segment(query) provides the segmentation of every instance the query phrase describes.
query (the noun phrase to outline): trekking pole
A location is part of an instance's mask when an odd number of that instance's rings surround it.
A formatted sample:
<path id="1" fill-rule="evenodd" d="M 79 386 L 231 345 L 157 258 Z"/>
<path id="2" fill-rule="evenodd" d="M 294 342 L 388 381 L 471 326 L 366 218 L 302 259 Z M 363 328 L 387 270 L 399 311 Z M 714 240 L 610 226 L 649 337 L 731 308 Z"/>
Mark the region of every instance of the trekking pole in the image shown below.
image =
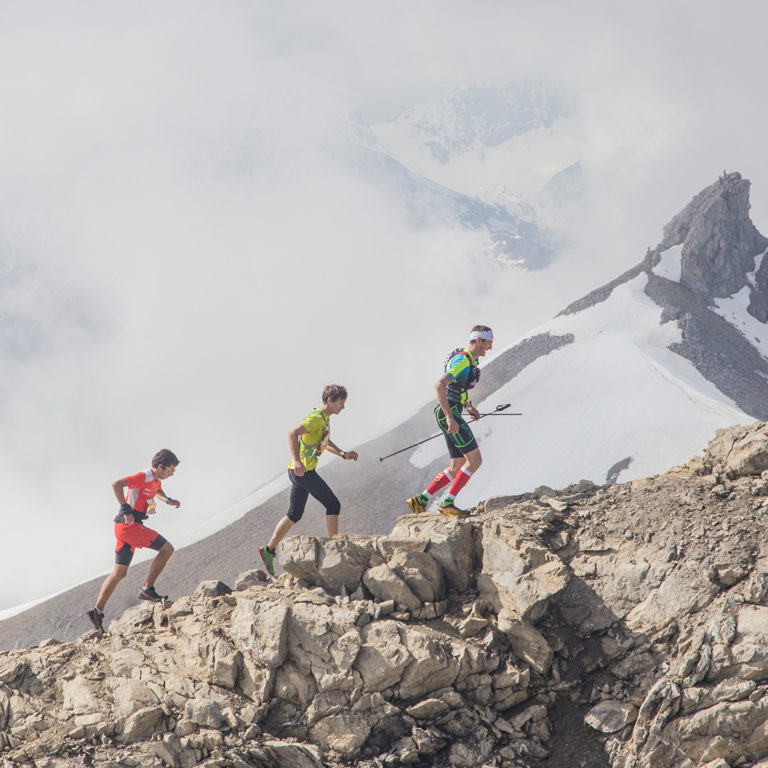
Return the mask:
<path id="1" fill-rule="evenodd" d="M 386 459 L 429 441 L 446 434 L 442 431 L 436 434 L 400 449 L 383 457 L 378 458 L 382 462 Z M 512 406 L 509 403 L 508 404 L 498 405 L 493 412 L 482 414 L 479 415 L 475 421 L 486 416 L 491 416 L 498 415 L 507 416 L 524 415 L 521 413 L 499 413 Z"/>
<path id="2" fill-rule="evenodd" d="M 515 412 L 513 413 L 500 413 L 512 406 L 509 403 L 507 404 L 497 406 L 493 412 L 479 414 L 476 420 L 488 416 L 521 416 L 524 414 Z"/>

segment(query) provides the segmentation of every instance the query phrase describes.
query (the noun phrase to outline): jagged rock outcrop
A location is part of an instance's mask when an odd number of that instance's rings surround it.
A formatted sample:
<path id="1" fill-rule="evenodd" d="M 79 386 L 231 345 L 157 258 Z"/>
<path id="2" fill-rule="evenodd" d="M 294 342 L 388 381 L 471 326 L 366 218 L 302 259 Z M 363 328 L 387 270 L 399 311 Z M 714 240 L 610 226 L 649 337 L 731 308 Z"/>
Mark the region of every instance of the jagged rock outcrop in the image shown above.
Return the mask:
<path id="1" fill-rule="evenodd" d="M 681 342 L 670 345 L 671 350 L 690 361 L 701 374 L 746 413 L 758 419 L 768 419 L 768 391 L 764 385 L 768 374 L 768 362 L 745 334 L 713 309 L 716 299 L 732 296 L 747 287 L 749 291 L 748 312 L 762 323 L 768 322 L 768 261 L 764 258 L 768 245 L 768 239 L 757 230 L 749 217 L 749 182 L 738 173 L 726 174 L 696 195 L 690 203 L 664 227 L 662 241 L 653 249 L 649 249 L 642 261 L 619 277 L 566 307 L 560 315 L 577 313 L 606 300 L 617 287 L 644 274 L 648 277 L 644 291 L 662 310 L 661 323 L 675 322 L 681 331 Z M 669 279 L 654 272 L 666 250 L 681 245 L 679 279 Z"/>
<path id="2" fill-rule="evenodd" d="M 759 233 L 750 219 L 749 182 L 738 173 L 724 174 L 717 182 L 703 190 L 676 216 L 664 228 L 660 250 L 664 251 L 674 246 L 682 245 L 681 284 L 707 299 L 730 296 L 747 285 L 747 275 L 755 271 L 755 258 L 768 248 L 768 240 Z"/>
<path id="3" fill-rule="evenodd" d="M 138 766 L 318 767 L 323 766 L 591 766 L 675 768 L 768 766 L 768 424 L 719 431 L 704 455 L 665 474 L 627 484 L 599 487 L 587 482 L 558 491 L 544 488 L 522 496 L 489 499 L 467 520 L 453 521 L 434 515 L 402 517 L 388 536 L 289 537 L 279 554 L 287 575 L 267 583 L 258 572 L 245 573 L 234 590 L 214 581 L 169 605 L 140 605 L 128 610 L 102 638 L 92 631 L 72 643 L 45 641 L 37 648 L 0 654 L 0 765 L 48 768 Z"/>

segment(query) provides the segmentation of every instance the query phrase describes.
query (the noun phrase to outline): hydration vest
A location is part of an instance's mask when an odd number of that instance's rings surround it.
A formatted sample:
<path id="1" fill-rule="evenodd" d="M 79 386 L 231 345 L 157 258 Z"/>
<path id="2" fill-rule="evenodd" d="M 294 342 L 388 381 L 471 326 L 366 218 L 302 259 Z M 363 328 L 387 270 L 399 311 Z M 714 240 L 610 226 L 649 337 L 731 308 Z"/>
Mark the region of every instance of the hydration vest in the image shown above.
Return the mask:
<path id="1" fill-rule="evenodd" d="M 469 364 L 469 368 L 466 381 L 462 383 L 456 380 L 451 381 L 447 388 L 448 399 L 450 404 L 464 404 L 468 401 L 467 391 L 471 389 L 476 385 L 480 378 L 480 369 L 473 361 L 471 354 L 462 348 L 457 348 L 451 352 L 444 364 L 444 368 L 446 371 L 451 359 L 458 354 L 463 354 L 466 358 Z"/>
<path id="2" fill-rule="evenodd" d="M 300 446 L 300 456 L 303 458 L 309 458 L 318 457 L 326 449 L 330 436 L 330 419 L 325 416 L 321 409 L 314 409 L 311 413 L 321 414 L 324 424 L 322 434 L 319 442 L 314 444 L 309 444 L 304 441 L 305 435 L 300 436 L 299 440 Z"/>

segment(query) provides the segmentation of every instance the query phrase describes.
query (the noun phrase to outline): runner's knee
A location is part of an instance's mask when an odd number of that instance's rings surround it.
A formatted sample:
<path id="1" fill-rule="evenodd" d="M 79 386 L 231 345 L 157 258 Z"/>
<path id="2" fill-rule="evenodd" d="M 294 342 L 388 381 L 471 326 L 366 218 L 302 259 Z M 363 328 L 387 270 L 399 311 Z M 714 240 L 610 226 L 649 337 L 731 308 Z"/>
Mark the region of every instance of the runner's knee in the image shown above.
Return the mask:
<path id="1" fill-rule="evenodd" d="M 341 505 L 339 500 L 335 496 L 326 502 L 326 515 L 333 515 L 338 516 L 340 512 Z"/>
<path id="2" fill-rule="evenodd" d="M 117 581 L 122 580 L 127 574 L 128 569 L 128 565 L 120 564 L 116 564 L 113 570 L 112 578 Z"/>

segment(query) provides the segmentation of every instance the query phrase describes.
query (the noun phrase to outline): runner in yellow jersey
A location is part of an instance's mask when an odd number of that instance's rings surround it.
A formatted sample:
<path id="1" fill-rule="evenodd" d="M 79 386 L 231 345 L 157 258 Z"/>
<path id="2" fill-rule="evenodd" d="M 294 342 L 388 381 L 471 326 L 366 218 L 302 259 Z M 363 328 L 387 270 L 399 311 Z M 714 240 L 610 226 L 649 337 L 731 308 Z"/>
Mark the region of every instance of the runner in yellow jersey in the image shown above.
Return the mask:
<path id="1" fill-rule="evenodd" d="M 274 576 L 274 561 L 278 544 L 287 534 L 294 524 L 302 518 L 309 495 L 315 498 L 326 508 L 326 525 L 329 537 L 337 535 L 339 526 L 340 502 L 328 485 L 316 472 L 320 454 L 327 450 L 345 460 L 358 460 L 357 451 L 342 451 L 330 439 L 330 417 L 340 413 L 345 407 L 348 392 L 342 385 L 327 385 L 322 392 L 322 406 L 311 411 L 300 424 L 289 433 L 289 443 L 292 459 L 289 465 L 289 478 L 292 484 L 288 512 L 277 525 L 268 544 L 258 550 L 270 574 Z"/>

